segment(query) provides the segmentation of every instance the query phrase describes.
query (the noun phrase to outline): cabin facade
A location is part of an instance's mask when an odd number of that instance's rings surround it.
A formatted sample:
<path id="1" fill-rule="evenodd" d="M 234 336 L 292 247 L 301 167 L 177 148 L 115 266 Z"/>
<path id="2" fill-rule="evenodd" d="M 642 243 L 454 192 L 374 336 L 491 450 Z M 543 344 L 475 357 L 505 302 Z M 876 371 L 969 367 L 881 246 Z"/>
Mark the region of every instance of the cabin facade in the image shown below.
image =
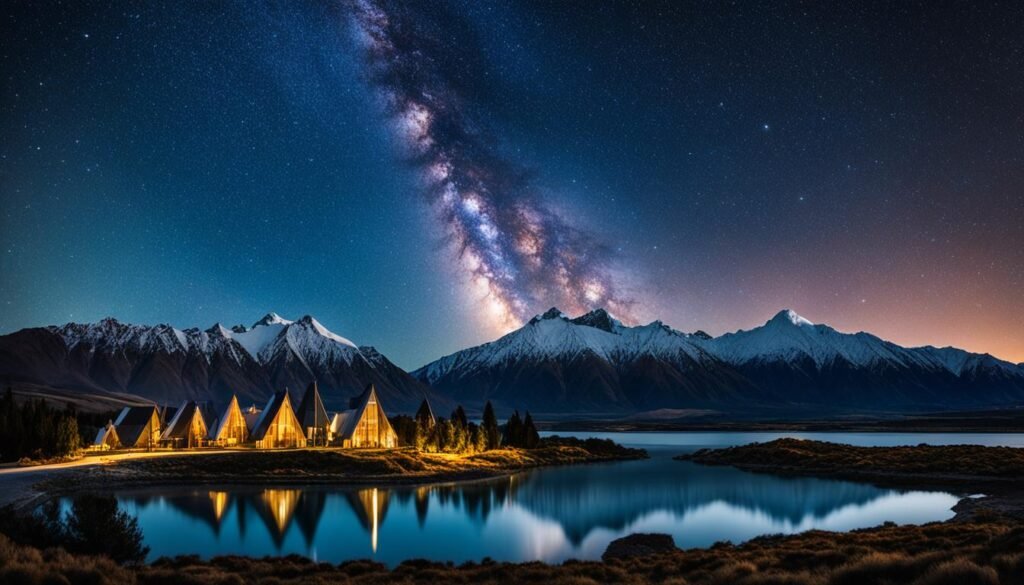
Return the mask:
<path id="1" fill-rule="evenodd" d="M 179 448 L 191 448 L 203 446 L 209 432 L 199 404 L 194 401 L 185 401 L 177 410 L 161 437 L 161 442 L 167 446 Z"/>
<path id="2" fill-rule="evenodd" d="M 301 424 L 296 416 L 287 390 L 273 394 L 264 408 L 251 432 L 250 440 L 254 442 L 256 447 L 265 449 L 284 448 L 292 448 L 306 445 L 306 437 Z"/>
<path id="3" fill-rule="evenodd" d="M 249 440 L 249 427 L 238 403 L 237 396 L 233 396 L 225 410 L 218 418 L 216 424 L 211 425 L 209 439 L 211 443 L 221 446 L 229 446 L 244 443 Z"/>
<path id="4" fill-rule="evenodd" d="M 316 446 L 321 445 L 327 446 L 332 439 L 331 428 L 331 421 L 321 399 L 317 382 L 313 381 L 307 388 L 298 408 L 296 415 L 300 422 L 310 445 Z"/>
<path id="5" fill-rule="evenodd" d="M 158 446 L 161 438 L 161 425 L 160 414 L 156 406 L 125 406 L 114 423 L 114 425 L 121 445 L 126 448 L 145 448 L 150 449 Z"/>
<path id="6" fill-rule="evenodd" d="M 334 443 L 344 448 L 394 448 L 398 446 L 398 438 L 381 406 L 375 387 L 371 383 L 363 393 L 350 402 L 351 409 L 336 414 L 331 425 L 331 430 L 334 435 Z"/>
<path id="7" fill-rule="evenodd" d="M 105 450 L 116 449 L 121 446 L 120 439 L 112 420 L 108 422 L 104 427 L 100 428 L 94 441 L 90 448 L 97 450 Z"/>

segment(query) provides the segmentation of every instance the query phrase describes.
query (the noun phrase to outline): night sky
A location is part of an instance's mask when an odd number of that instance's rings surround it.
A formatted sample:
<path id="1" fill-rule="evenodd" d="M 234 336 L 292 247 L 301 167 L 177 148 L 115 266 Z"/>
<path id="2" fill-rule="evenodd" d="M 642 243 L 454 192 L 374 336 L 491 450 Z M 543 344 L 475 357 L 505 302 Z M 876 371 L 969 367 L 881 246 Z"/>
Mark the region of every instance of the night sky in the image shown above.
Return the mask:
<path id="1" fill-rule="evenodd" d="M 1024 362 L 1024 6 L 1018 3 L 915 2 L 773 3 L 678 2 L 396 3 L 367 1 L 321 4 L 9 2 L 3 3 L 0 174 L 0 331 L 113 316 L 125 321 L 207 327 L 216 322 L 250 324 L 271 309 L 291 319 L 312 313 L 332 331 L 379 349 L 407 369 L 493 337 L 555 304 L 572 315 L 602 305 L 632 324 L 660 319 L 681 330 L 720 333 L 761 324 L 783 307 L 846 331 L 866 330 L 905 345 L 952 345 Z"/>

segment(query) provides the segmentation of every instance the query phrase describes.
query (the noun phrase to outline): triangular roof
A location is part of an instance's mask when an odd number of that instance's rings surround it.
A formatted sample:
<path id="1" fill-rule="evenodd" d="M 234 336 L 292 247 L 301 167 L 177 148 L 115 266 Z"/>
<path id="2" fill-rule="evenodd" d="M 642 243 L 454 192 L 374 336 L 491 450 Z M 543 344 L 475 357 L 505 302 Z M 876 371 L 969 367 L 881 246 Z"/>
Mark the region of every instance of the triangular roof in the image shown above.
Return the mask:
<path id="1" fill-rule="evenodd" d="M 373 400 L 377 405 L 383 421 L 390 426 L 387 417 L 382 408 L 374 384 L 369 384 L 362 394 L 350 400 L 351 409 L 338 413 L 340 429 L 336 433 L 342 439 L 347 439 L 351 437 L 358 423 L 362 417 L 367 405 Z"/>
<path id="2" fill-rule="evenodd" d="M 426 397 L 425 396 L 420 406 L 416 412 L 414 419 L 418 421 L 422 416 L 428 417 L 430 425 L 436 424 L 436 418 Z"/>
<path id="3" fill-rule="evenodd" d="M 202 426 L 204 437 L 207 433 L 207 428 L 201 411 L 198 404 L 194 401 L 185 401 L 176 411 L 173 418 L 168 425 L 160 440 L 167 440 L 188 437 L 191 430 L 192 422 L 195 418 L 198 418 Z"/>
<path id="4" fill-rule="evenodd" d="M 137 445 L 147 427 L 155 415 L 157 428 L 159 424 L 160 414 L 156 406 L 125 406 L 113 424 L 123 445 L 133 447 Z"/>
<path id="5" fill-rule="evenodd" d="M 288 391 L 287 389 L 283 391 L 275 393 L 269 400 L 256 422 L 251 431 L 250 440 L 255 441 L 263 440 L 272 422 L 277 416 L 279 412 L 283 407 L 293 411 Z"/>
<path id="6" fill-rule="evenodd" d="M 115 427 L 112 421 L 108 421 L 106 425 L 98 430 L 97 435 L 93 443 L 94 445 L 99 446 L 106 444 L 112 439 L 114 445 L 121 443 Z"/>
<path id="7" fill-rule="evenodd" d="M 329 425 L 331 421 L 323 404 L 318 388 L 318 383 L 314 380 L 307 388 L 296 412 L 296 415 L 303 428 L 318 427 L 325 427 Z"/>
<path id="8" fill-rule="evenodd" d="M 238 415 L 248 425 L 248 421 L 241 412 L 236 395 L 232 395 L 231 400 L 225 409 L 217 419 L 215 424 L 210 427 L 210 438 L 215 440 L 221 438 L 227 424 L 231 417 L 232 411 L 238 411 Z"/>

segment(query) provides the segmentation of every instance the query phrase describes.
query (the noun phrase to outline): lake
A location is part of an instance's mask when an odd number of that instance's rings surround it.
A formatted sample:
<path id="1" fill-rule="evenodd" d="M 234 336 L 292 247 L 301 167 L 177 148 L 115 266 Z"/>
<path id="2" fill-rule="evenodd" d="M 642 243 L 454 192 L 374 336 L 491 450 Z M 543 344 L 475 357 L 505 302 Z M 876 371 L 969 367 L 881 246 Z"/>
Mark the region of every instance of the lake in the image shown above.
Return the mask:
<path id="1" fill-rule="evenodd" d="M 138 518 L 151 559 L 166 555 L 191 554 L 209 557 L 222 554 L 269 555 L 298 554 L 329 562 L 368 557 L 392 565 L 413 557 L 459 562 L 489 558 L 508 561 L 598 559 L 610 541 L 633 532 L 671 533 L 679 547 L 705 547 L 722 540 L 740 542 L 764 534 L 799 532 L 814 528 L 843 531 L 891 522 L 918 523 L 948 519 L 960 495 L 942 492 L 894 490 L 846 481 L 806 478 L 786 478 L 671 460 L 674 455 L 704 447 L 730 446 L 785 436 L 819 439 L 858 445 L 950 444 L 967 443 L 1024 447 L 1024 435 L 936 433 L 782 433 L 762 432 L 592 433 L 570 433 L 582 437 L 606 437 L 627 445 L 646 448 L 652 457 L 647 460 L 535 470 L 492 481 L 419 487 L 370 487 L 221 486 L 145 488 L 115 493 L 123 509 Z"/>

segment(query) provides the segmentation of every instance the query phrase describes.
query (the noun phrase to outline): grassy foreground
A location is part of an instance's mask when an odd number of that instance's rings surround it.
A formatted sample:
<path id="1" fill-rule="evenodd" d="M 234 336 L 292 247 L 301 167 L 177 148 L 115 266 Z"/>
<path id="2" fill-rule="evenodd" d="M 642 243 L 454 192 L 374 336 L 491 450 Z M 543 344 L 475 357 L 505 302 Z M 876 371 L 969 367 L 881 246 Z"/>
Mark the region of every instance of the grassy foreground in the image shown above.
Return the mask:
<path id="1" fill-rule="evenodd" d="M 586 585 L 601 583 L 660 583 L 676 585 L 858 585 L 881 584 L 944 585 L 991 585 L 1024 583 L 1024 528 L 1000 523 L 936 523 L 923 526 L 888 526 L 847 533 L 813 531 L 793 536 L 759 538 L 739 546 L 720 544 L 709 549 L 677 550 L 647 556 L 594 562 L 567 562 L 563 564 L 483 562 L 458 565 L 424 561 L 407 561 L 390 570 L 373 561 L 350 561 L 338 565 L 319 563 L 297 556 L 258 559 L 225 555 L 204 562 L 193 556 L 159 560 L 148 566 L 120 566 L 105 558 L 73 556 L 58 548 L 44 551 L 14 544 L 0 534 L 0 583 L 44 583 L 164 584 L 199 585 L 255 583 L 286 585 L 310 583 L 368 584 L 387 583 L 448 583 Z"/>

